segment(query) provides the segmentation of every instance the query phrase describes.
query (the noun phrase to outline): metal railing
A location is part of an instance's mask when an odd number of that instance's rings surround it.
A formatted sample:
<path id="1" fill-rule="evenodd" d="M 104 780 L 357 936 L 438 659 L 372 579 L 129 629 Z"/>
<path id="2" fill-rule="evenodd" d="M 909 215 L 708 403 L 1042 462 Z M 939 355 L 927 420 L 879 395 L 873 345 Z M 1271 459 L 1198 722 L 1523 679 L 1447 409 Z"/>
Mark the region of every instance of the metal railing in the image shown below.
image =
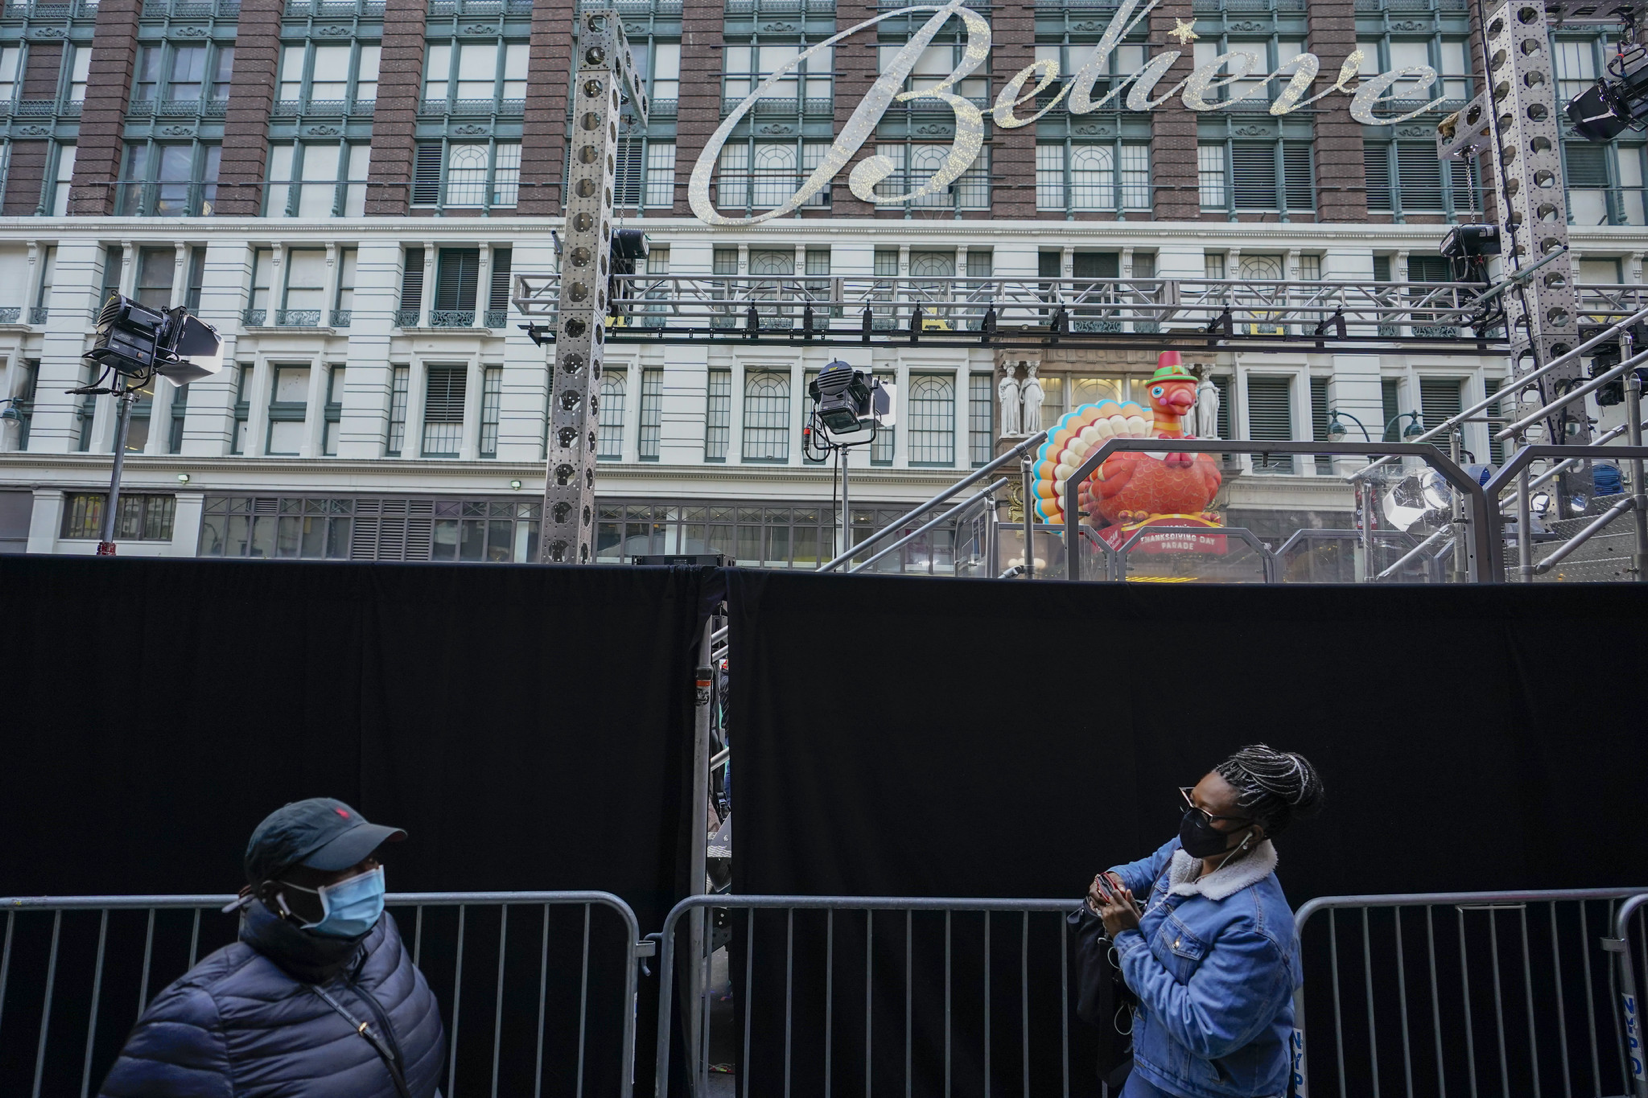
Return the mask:
<path id="1" fill-rule="evenodd" d="M 1180 335 L 1383 346 L 1416 341 L 1480 354 L 1503 340 L 1502 323 L 1486 320 L 1480 299 L 1485 288 L 1473 283 L 1380 283 L 1150 278 L 900 277 L 775 275 L 756 276 L 633 275 L 614 278 L 613 307 L 647 308 L 665 319 L 648 337 L 743 328 L 752 307 L 764 325 L 776 318 L 806 328 L 821 334 L 853 335 L 865 324 L 880 330 L 909 328 L 916 339 L 977 338 L 979 333 L 1064 334 L 1087 331 Z M 559 297 L 559 275 L 516 274 L 513 295 L 516 306 L 527 317 L 554 317 Z"/>
<path id="2" fill-rule="evenodd" d="M 1469 1095 L 1506 1093 L 1619 1095 L 1630 1082 L 1613 972 L 1597 938 L 1625 914 L 1618 901 L 1647 892 L 1646 888 L 1322 897 L 1306 902 L 1295 916 L 1306 970 L 1312 977 L 1295 996 L 1294 1087 L 1300 1095 L 1407 1093 Z"/>
<path id="3" fill-rule="evenodd" d="M 1464 501 L 1464 532 L 1468 539 L 1468 571 L 1473 582 L 1491 582 L 1502 574 L 1491 567 L 1498 547 L 1497 508 L 1489 508 L 1483 486 L 1434 446 L 1408 443 L 1323 443 L 1295 441 L 1111 438 L 1087 451 L 1081 464 L 1070 474 L 1067 484 L 1083 484 L 1113 455 L 1124 453 L 1174 452 L 1179 453 L 1377 456 L 1415 457 L 1434 468 Z M 1079 512 L 1073 506 L 1065 512 L 1064 542 L 1068 580 L 1082 579 L 1079 553 L 1082 522 Z M 1372 524 L 1364 524 L 1371 537 Z"/>
<path id="4" fill-rule="evenodd" d="M 386 902 L 413 957 L 440 1003 L 449 1049 L 440 1089 L 451 1098 L 490 1086 L 490 1094 L 547 1092 L 583 1095 L 586 1074 L 612 1080 L 620 1098 L 632 1095 L 639 958 L 653 954 L 630 907 L 616 895 L 601 891 L 392 893 Z M 32 1080 L 30 1094 L 90 1094 L 108 1071 L 127 1032 L 154 995 L 212 951 L 235 941 L 239 918 L 221 913 L 232 895 L 20 897 L 0 899 L 6 917 L 0 954 L 0 1004 L 10 980 L 12 1009 L 0 1017 L 0 1060 L 8 1080 Z M 596 1015 L 622 1037 L 618 1049 L 591 1046 L 588 1020 Z M 19 1016 L 18 1005 L 38 1002 L 39 1014 Z M 595 917 L 597 907 L 611 910 L 615 920 Z M 483 1000 L 465 1013 L 465 997 Z M 570 1019 L 567 1033 L 549 1022 Z"/>
<path id="5" fill-rule="evenodd" d="M 916 508 L 852 546 L 844 546 L 841 554 L 820 566 L 818 572 L 831 572 L 847 561 L 867 551 L 870 547 L 911 521 L 919 518 L 965 489 L 985 479 L 988 475 L 1034 451 L 1048 435 L 1044 429 L 1027 438 L 999 457 L 973 471 Z"/>
<path id="6" fill-rule="evenodd" d="M 672 909 L 662 929 L 655 1098 L 669 1098 L 675 1077 L 671 1061 L 677 957 L 685 979 L 705 991 L 681 1003 L 686 1072 L 694 1095 L 708 1095 L 714 975 L 712 939 L 700 955 L 676 948 L 677 931 L 690 913 L 720 909 L 731 913 L 729 954 L 743 952 L 741 984 L 730 991 L 744 1006 L 736 1061 L 741 1094 L 789 1094 L 798 1043 L 808 1051 L 806 1071 L 822 1071 L 824 1093 L 850 1070 L 861 1074 L 868 1093 L 875 1050 L 876 1018 L 902 1007 L 905 1093 L 950 1093 L 953 1065 L 981 1063 L 985 1093 L 990 1093 L 992 1034 L 1015 1029 L 1025 1094 L 1033 1076 L 1061 1075 L 1065 1096 L 1071 1092 L 1069 942 L 1063 919 L 1079 901 L 1067 899 L 983 899 L 722 895 L 688 897 Z M 915 988 L 918 983 L 941 993 L 942 1007 L 924 994 L 923 1037 L 942 1030 L 942 1078 L 916 1079 L 915 1063 L 932 1072 L 931 1057 L 915 1054 Z M 982 1003 L 951 978 L 959 962 L 970 975 L 983 975 Z M 1017 971 L 1016 988 L 991 987 L 992 976 L 1005 973 L 1003 946 Z M 776 942 L 784 960 L 757 965 L 757 942 Z M 782 1063 L 775 1078 L 752 1081 L 755 1051 L 767 1064 Z M 782 971 L 781 989 L 757 975 Z M 902 969 L 903 976 L 888 989 L 882 975 Z M 1057 1031 L 1042 1027 L 1054 1017 L 1050 999 L 1057 1002 Z M 969 1080 L 954 1080 L 969 1093 L 977 1087 Z"/>
<path id="7" fill-rule="evenodd" d="M 1521 447 L 1483 486 L 1496 532 L 1490 540 L 1495 553 L 1493 568 L 1501 579 L 1508 578 L 1512 565 L 1505 558 L 1507 525 L 1516 521 L 1517 575 L 1524 581 L 1548 571 L 1611 521 L 1640 506 L 1644 487 L 1640 472 L 1634 479 L 1631 496 L 1541 561 L 1533 560 L 1529 492 L 1531 484 L 1524 485 L 1525 472 L 1533 462 L 1541 460 L 1624 460 L 1638 462 L 1648 459 L 1648 446 L 1529 445 Z M 1648 568 L 1644 567 L 1644 547 L 1639 527 L 1634 563 L 1637 581 L 1648 580 Z M 1497 503 L 1500 496 L 1513 487 L 1518 495 L 1515 515 L 1506 515 Z"/>
<path id="8" fill-rule="evenodd" d="M 1622 1048 L 1634 1098 L 1648 1098 L 1648 1068 L 1645 1064 L 1643 1032 L 1640 1010 L 1642 1000 L 1640 976 L 1632 957 L 1633 941 L 1631 933 L 1632 918 L 1648 907 L 1648 895 L 1636 895 L 1625 901 L 1616 913 L 1612 937 L 1602 940 L 1603 949 L 1617 956 L 1623 1020 Z M 1643 972 L 1648 974 L 1648 929 L 1639 929 L 1635 942 L 1641 958 Z"/>

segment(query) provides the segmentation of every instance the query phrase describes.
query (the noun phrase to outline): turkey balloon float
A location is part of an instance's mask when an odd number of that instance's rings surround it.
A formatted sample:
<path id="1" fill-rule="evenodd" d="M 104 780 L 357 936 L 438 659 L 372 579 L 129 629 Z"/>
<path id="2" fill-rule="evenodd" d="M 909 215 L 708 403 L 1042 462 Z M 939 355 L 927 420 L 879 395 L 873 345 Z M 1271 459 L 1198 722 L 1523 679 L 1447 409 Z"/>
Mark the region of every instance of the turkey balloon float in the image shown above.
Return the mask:
<path id="1" fill-rule="evenodd" d="M 1158 367 L 1145 387 L 1148 405 L 1110 400 L 1084 405 L 1062 415 L 1039 450 L 1033 470 L 1036 513 L 1041 522 L 1062 526 L 1073 493 L 1076 507 L 1105 538 L 1115 544 L 1141 525 L 1219 526 L 1218 518 L 1208 511 L 1222 482 L 1214 459 L 1209 454 L 1124 452 L 1112 454 L 1086 482 L 1073 487 L 1068 482 L 1089 452 L 1111 438 L 1188 438 L 1185 427 L 1196 401 L 1197 378 L 1182 366 L 1178 351 L 1165 351 L 1158 356 Z"/>

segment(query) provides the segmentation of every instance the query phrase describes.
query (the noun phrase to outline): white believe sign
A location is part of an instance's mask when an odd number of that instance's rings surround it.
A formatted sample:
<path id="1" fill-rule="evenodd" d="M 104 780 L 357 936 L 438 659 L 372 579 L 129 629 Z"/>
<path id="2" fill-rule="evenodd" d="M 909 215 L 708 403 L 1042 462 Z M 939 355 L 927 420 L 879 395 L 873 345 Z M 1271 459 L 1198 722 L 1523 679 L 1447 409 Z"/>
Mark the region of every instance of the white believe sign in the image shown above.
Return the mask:
<path id="1" fill-rule="evenodd" d="M 884 112 L 895 102 L 934 100 L 953 110 L 956 132 L 945 161 L 923 184 L 903 196 L 876 196 L 874 187 L 897 169 L 888 158 L 874 154 L 856 165 L 847 179 L 853 196 L 872 204 L 903 204 L 942 191 L 965 172 L 983 148 L 983 110 L 951 90 L 983 65 L 991 46 L 989 22 L 958 0 L 940 4 L 918 4 L 880 14 L 814 45 L 768 77 L 723 120 L 696 161 L 689 183 L 689 201 L 694 214 L 707 225 L 743 227 L 793 213 L 834 178 L 873 133 Z M 1025 118 L 1014 113 L 1059 79 L 1059 64 L 1051 59 L 1038 60 L 1011 77 L 989 111 L 993 125 L 1008 130 L 1032 124 L 1062 102 L 1071 115 L 1089 114 L 1119 100 L 1129 111 L 1151 111 L 1178 94 L 1184 107 L 1197 112 L 1221 111 L 1257 96 L 1272 80 L 1287 79 L 1268 112 L 1280 116 L 1336 93 L 1352 95 L 1351 115 L 1363 125 L 1392 125 L 1431 111 L 1444 101 L 1439 98 L 1407 113 L 1384 118 L 1375 111 L 1398 99 L 1408 101 L 1434 84 L 1436 72 L 1428 66 L 1407 67 L 1351 84 L 1365 59 L 1359 49 L 1348 55 L 1331 87 L 1305 99 L 1321 68 L 1317 56 L 1302 52 L 1234 98 L 1222 101 L 1210 98 L 1218 89 L 1249 78 L 1259 59 L 1249 52 L 1220 54 L 1167 91 L 1156 96 L 1156 86 L 1182 53 L 1175 49 L 1150 58 L 1137 71 L 1119 77 L 1100 99 L 1092 99 L 1097 81 L 1109 78 L 1109 58 L 1123 38 L 1161 2 L 1152 0 L 1136 11 L 1140 0 L 1124 0 L 1089 58 L 1044 108 Z M 896 54 L 869 90 L 819 164 L 789 199 L 774 209 L 749 217 L 729 219 L 716 211 L 710 197 L 710 181 L 723 144 L 760 97 L 810 57 L 886 19 L 921 11 L 935 12 Z M 963 59 L 943 81 L 922 90 L 900 91 L 924 50 L 952 15 L 962 19 L 966 35 Z M 1400 97 L 1392 90 L 1403 79 L 1413 83 Z"/>

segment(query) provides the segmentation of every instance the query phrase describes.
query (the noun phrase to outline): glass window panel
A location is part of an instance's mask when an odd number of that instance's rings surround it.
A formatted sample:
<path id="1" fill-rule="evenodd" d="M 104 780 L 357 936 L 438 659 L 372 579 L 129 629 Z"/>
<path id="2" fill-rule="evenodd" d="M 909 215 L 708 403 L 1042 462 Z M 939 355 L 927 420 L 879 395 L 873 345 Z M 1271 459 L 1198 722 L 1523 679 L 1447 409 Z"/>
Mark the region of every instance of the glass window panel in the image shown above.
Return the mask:
<path id="1" fill-rule="evenodd" d="M 302 541 L 300 555 L 306 558 L 319 558 L 325 556 L 325 540 L 327 519 L 307 516 L 302 518 Z"/>
<path id="2" fill-rule="evenodd" d="M 486 521 L 478 519 L 464 519 L 462 523 L 459 559 L 467 561 L 482 561 L 485 557 Z"/>
<path id="3" fill-rule="evenodd" d="M 488 537 L 487 560 L 491 562 L 510 562 L 512 558 L 514 525 L 513 519 L 493 519 L 488 522 Z"/>
<path id="4" fill-rule="evenodd" d="M 314 63 L 312 73 L 310 98 L 311 102 L 340 102 L 347 98 L 347 82 L 351 65 L 353 47 L 348 45 L 316 45 L 314 49 Z"/>
<path id="5" fill-rule="evenodd" d="M 344 559 L 349 556 L 352 525 L 352 518 L 330 518 L 329 523 L 327 556 L 332 559 Z"/>
<path id="6" fill-rule="evenodd" d="M 286 515 L 279 518 L 277 531 L 276 556 L 283 558 L 297 558 L 300 554 L 302 526 L 303 521 L 300 515 Z"/>

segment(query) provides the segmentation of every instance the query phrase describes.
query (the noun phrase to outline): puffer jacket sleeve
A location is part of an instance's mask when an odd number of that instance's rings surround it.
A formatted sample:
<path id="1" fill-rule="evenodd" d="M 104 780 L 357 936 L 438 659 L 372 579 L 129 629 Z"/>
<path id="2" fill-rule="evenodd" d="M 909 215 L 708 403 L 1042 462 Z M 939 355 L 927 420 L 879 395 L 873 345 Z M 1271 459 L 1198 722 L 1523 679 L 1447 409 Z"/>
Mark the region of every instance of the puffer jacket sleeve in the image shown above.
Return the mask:
<path id="1" fill-rule="evenodd" d="M 223 1030 L 212 995 L 197 986 L 175 985 L 154 1001 L 137 1023 L 99 1092 L 100 1098 L 233 1098 L 234 1086 Z"/>
<path id="2" fill-rule="evenodd" d="M 1138 930 L 1125 930 L 1114 939 L 1125 979 L 1150 1015 L 1161 1023 L 1174 1040 L 1203 1059 L 1217 1059 L 1248 1045 L 1275 1017 L 1278 1010 L 1294 990 L 1287 965 L 1276 944 L 1248 920 L 1238 920 L 1221 933 L 1186 983 L 1181 984 L 1156 956 Z"/>

